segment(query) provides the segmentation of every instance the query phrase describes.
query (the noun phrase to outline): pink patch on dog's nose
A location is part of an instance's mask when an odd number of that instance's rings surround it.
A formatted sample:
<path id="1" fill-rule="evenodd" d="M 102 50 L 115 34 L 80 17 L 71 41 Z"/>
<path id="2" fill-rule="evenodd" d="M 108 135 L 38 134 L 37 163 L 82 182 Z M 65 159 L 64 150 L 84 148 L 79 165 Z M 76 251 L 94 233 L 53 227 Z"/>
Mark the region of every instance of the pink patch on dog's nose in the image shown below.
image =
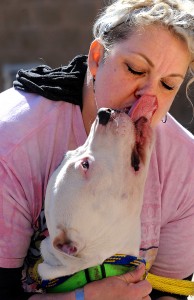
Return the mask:
<path id="1" fill-rule="evenodd" d="M 129 115 L 134 122 L 138 120 L 141 117 L 145 117 L 150 123 L 152 118 L 152 117 L 158 107 L 158 102 L 156 96 L 144 95 L 138 99 L 133 105 L 130 110 Z"/>

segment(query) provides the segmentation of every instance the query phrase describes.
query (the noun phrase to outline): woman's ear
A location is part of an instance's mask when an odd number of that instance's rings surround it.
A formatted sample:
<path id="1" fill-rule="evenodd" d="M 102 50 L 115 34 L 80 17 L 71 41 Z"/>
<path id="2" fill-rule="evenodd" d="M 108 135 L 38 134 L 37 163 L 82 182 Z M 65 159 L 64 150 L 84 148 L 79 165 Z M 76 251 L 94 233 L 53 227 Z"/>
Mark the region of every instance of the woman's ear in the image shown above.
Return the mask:
<path id="1" fill-rule="evenodd" d="M 104 52 L 104 48 L 102 44 L 97 40 L 95 40 L 91 43 L 88 56 L 88 65 L 90 72 L 93 77 L 95 77 L 98 67 L 103 58 Z"/>

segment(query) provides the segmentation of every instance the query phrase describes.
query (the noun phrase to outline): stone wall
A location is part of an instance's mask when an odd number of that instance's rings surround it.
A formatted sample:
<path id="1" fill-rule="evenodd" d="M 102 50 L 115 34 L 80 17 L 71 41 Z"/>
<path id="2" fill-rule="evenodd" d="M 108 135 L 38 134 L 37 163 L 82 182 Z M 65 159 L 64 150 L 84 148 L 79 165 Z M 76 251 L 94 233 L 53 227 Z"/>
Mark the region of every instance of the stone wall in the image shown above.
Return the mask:
<path id="1" fill-rule="evenodd" d="M 11 84 L 7 75 L 13 76 L 19 66 L 26 65 L 48 64 L 52 67 L 57 67 L 65 64 L 78 53 L 87 54 L 89 45 L 92 39 L 92 25 L 97 12 L 109 0 L 1 0 L 0 19 L 0 89 L 1 92 Z M 173 106 L 171 111 L 184 126 L 194 131 L 194 123 L 188 124 L 192 119 L 192 110 L 190 104 L 186 99 L 184 91 L 182 89 Z"/>

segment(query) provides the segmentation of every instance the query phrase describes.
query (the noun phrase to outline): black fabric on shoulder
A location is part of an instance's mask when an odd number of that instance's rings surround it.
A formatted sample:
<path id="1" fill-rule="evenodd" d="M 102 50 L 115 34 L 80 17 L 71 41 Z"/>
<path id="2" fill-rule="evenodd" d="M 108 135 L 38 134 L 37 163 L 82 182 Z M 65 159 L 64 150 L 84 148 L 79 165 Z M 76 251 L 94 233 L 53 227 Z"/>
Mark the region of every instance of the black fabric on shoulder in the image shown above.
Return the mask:
<path id="1" fill-rule="evenodd" d="M 3 300 L 26 300 L 28 299 L 33 295 L 36 293 L 26 293 L 23 291 L 21 277 L 22 279 L 22 268 L 0 268 L 0 299 Z"/>
<path id="2" fill-rule="evenodd" d="M 187 296 L 174 294 L 163 292 L 156 290 L 153 289 L 150 295 L 150 296 L 152 300 L 156 300 L 160 297 L 169 296 L 174 297 L 176 299 L 183 300 L 187 300 L 188 298 Z M 191 275 L 186 278 L 183 279 L 186 280 L 191 281 L 192 279 L 193 274 Z"/>
<path id="3" fill-rule="evenodd" d="M 82 108 L 82 89 L 87 68 L 87 55 L 79 55 L 74 58 L 68 65 L 53 69 L 46 65 L 41 65 L 35 68 L 28 70 L 19 70 L 16 76 L 16 80 L 12 83 L 15 89 L 37 94 L 42 96 L 48 99 L 56 101 L 62 101 L 69 102 L 73 104 L 78 105 Z"/>

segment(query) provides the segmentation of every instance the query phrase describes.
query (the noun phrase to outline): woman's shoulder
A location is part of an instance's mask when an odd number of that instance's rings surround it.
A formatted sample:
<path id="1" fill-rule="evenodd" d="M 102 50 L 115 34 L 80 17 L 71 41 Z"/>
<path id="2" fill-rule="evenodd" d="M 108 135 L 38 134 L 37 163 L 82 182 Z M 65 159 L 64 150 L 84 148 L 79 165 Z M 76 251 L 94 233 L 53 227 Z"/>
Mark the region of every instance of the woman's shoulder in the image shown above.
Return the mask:
<path id="1" fill-rule="evenodd" d="M 36 120 L 39 124 L 40 117 L 41 115 L 43 118 L 42 112 L 49 113 L 49 111 L 54 110 L 57 106 L 61 105 L 61 101 L 55 102 L 47 99 L 37 94 L 20 91 L 13 88 L 10 88 L 0 94 L 0 122 L 8 121 L 12 122 L 17 121 L 24 121 L 27 116 L 28 121 L 31 114 L 31 118 L 36 116 Z"/>
<path id="2" fill-rule="evenodd" d="M 68 118 L 71 116 L 70 111 L 72 111 L 72 105 L 69 104 L 62 101 L 52 101 L 45 98 L 36 94 L 29 93 L 18 91 L 12 88 L 0 94 L 0 134 L 1 138 L 0 145 L 0 155 L 5 155 L 13 149 L 24 141 L 35 136 L 38 137 L 44 129 L 44 135 L 45 137 L 50 135 L 53 130 L 57 131 L 56 127 L 57 128 L 63 126 L 66 121 L 65 116 Z"/>

